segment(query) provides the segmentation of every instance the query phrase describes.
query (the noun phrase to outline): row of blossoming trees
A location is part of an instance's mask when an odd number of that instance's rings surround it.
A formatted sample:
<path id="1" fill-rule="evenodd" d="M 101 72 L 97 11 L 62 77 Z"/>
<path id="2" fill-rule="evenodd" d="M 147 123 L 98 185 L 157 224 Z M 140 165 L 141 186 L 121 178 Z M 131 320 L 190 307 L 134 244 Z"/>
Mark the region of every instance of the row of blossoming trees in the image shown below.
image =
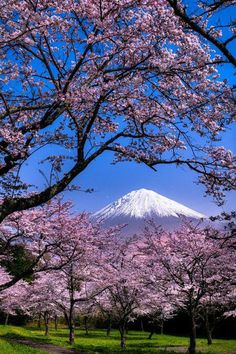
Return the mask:
<path id="1" fill-rule="evenodd" d="M 4 268 L 0 267 L 1 301 L 1 309 L 6 313 L 24 312 L 34 318 L 43 317 L 47 335 L 49 329 L 48 325 L 50 318 L 64 317 L 68 325 L 70 343 L 74 343 L 75 331 L 75 316 L 97 314 L 113 321 L 119 329 L 121 338 L 121 346 L 125 347 L 127 323 L 140 315 L 146 315 L 153 319 L 157 316 L 167 318 L 173 316 L 181 309 L 188 314 L 190 322 L 190 338 L 189 353 L 195 353 L 196 339 L 196 324 L 200 317 L 204 318 L 209 340 L 213 329 L 209 320 L 212 314 L 219 316 L 229 314 L 234 315 L 235 245 L 230 233 L 222 233 L 211 228 L 202 228 L 198 225 L 184 222 L 181 228 L 173 233 L 167 233 L 150 221 L 142 235 L 124 239 L 119 235 L 119 227 L 105 230 L 97 224 L 91 224 L 87 214 L 72 215 L 69 205 L 57 201 L 40 208 L 13 214 L 1 224 L 2 246 L 1 262 L 11 257 L 11 244 L 22 244 L 32 255 L 32 264 L 28 264 L 31 272 L 31 280 L 27 281 L 20 279 L 16 282 Z"/>

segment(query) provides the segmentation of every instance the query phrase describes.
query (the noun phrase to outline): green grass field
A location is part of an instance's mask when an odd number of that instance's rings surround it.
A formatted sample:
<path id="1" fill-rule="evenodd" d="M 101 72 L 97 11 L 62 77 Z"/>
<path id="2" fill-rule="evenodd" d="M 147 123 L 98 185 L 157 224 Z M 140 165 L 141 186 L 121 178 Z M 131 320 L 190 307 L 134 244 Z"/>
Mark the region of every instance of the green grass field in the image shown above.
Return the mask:
<path id="1" fill-rule="evenodd" d="M 8 340 L 0 338 L 0 353 L 3 354 L 26 354 L 41 354 L 46 352 L 44 352 L 36 349 L 30 348 L 32 347 L 27 346 L 12 342 Z"/>
<path id="2" fill-rule="evenodd" d="M 62 347 L 69 347 L 67 335 L 69 331 L 60 328 L 58 331 L 51 329 L 50 337 L 46 338 L 44 336 L 43 331 L 31 327 L 27 328 L 11 326 L 0 326 L 0 353 L 9 354 L 22 353 L 33 354 L 46 353 L 43 351 L 37 350 L 21 344 L 17 344 L 15 341 L 23 338 L 38 342 L 50 343 Z M 164 335 L 154 335 L 152 340 L 147 340 L 147 333 L 130 331 L 127 336 L 127 348 L 125 352 L 132 354 L 146 353 L 167 353 L 166 349 L 168 346 L 168 352 L 173 354 L 178 352 L 178 348 L 184 352 L 184 346 L 187 350 L 188 338 L 184 337 L 179 337 Z M 88 336 L 81 330 L 77 330 L 77 336 L 74 348 L 82 349 L 92 353 L 120 353 L 124 352 L 119 347 L 119 335 L 118 331 L 112 331 L 110 337 L 106 337 L 105 331 L 101 330 L 91 330 Z M 236 354 L 236 340 L 225 340 L 215 339 L 212 346 L 208 347 L 205 339 L 198 339 L 197 344 L 197 352 L 204 354 Z M 173 351 L 169 348 L 173 346 Z"/>

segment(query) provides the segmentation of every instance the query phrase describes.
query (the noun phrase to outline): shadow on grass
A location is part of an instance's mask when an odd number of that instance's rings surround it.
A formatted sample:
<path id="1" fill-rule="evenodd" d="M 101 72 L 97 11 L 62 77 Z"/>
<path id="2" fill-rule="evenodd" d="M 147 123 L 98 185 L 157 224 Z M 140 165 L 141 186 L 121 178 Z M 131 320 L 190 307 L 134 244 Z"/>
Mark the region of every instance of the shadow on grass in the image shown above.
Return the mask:
<path id="1" fill-rule="evenodd" d="M 5 342 L 19 344 L 25 347 L 26 349 L 30 347 L 44 352 L 45 353 L 53 353 L 66 354 L 64 353 L 71 354 L 94 354 L 94 351 L 85 350 L 81 348 L 74 348 L 72 347 L 68 348 L 64 346 L 58 346 L 54 344 L 56 343 L 51 342 L 49 338 L 44 338 L 46 339 L 35 337 L 29 337 L 12 333 L 7 333 L 9 334 L 1 335 L 0 338 L 5 340 Z"/>
<path id="2" fill-rule="evenodd" d="M 136 347 L 135 349 L 128 347 L 127 346 L 126 350 L 118 349 L 107 348 L 96 346 L 97 347 L 91 346 L 80 346 L 80 349 L 85 350 L 87 350 L 92 353 L 112 354 L 124 353 L 131 354 L 148 354 L 152 353 L 159 354 L 179 354 L 178 352 L 174 351 L 168 351 L 160 349 L 160 350 L 153 348 L 151 348 L 155 350 L 151 351 L 149 350 L 151 349 L 145 348 L 145 350 Z"/>
<path id="3" fill-rule="evenodd" d="M 0 335 L 0 338 L 7 340 L 13 340 L 17 341 L 22 340 L 31 340 L 35 342 L 48 343 L 48 344 L 50 343 L 50 339 L 45 337 L 46 338 L 34 336 L 29 337 L 27 336 L 21 335 L 14 333 L 7 333 L 3 335 Z"/>
<path id="4" fill-rule="evenodd" d="M 143 343 L 139 343 L 138 346 L 140 349 L 145 348 L 160 349 L 158 348 L 163 349 L 167 350 L 165 349 L 168 348 L 174 348 L 185 349 L 185 347 L 187 352 L 187 349 L 188 348 L 183 345 L 167 344 L 162 344 L 154 343 L 156 344 Z M 136 347 L 136 345 L 134 344 L 129 344 L 130 347 Z"/>
<path id="5" fill-rule="evenodd" d="M 172 344 L 168 345 L 164 344 L 152 343 L 153 342 L 147 343 L 146 341 L 146 337 L 141 338 L 135 334 L 129 333 L 128 336 L 128 341 L 126 351 L 116 346 L 110 348 L 107 342 L 107 348 L 105 345 L 94 344 L 94 345 L 87 343 L 77 343 L 72 347 L 76 350 L 81 351 L 86 351 L 87 353 L 91 353 L 116 354 L 120 353 L 137 354 L 149 354 L 153 353 L 158 354 L 178 354 L 180 353 L 177 348 L 181 349 L 184 348 L 182 345 L 176 345 Z M 8 341 L 14 341 L 18 342 L 22 341 L 29 341 L 40 344 L 48 344 L 56 346 L 55 339 L 56 337 L 65 338 L 68 336 L 66 333 L 62 333 L 54 331 L 51 333 L 51 337 L 44 337 L 43 334 L 36 334 L 32 331 L 29 336 L 12 332 L 5 333 L 5 334 L 0 336 L 0 338 L 4 339 Z M 93 339 L 100 338 L 103 333 L 99 332 L 95 332 L 87 335 L 83 333 L 77 333 L 77 339 Z M 104 340 L 106 337 L 108 342 L 112 339 L 119 339 L 119 336 L 114 335 L 107 337 L 104 334 Z M 67 341 L 63 342 L 58 345 L 63 346 L 68 348 L 68 343 Z M 140 339 L 142 339 L 146 342 L 140 344 Z M 187 348 L 186 350 L 181 352 L 186 354 Z M 139 340 L 138 344 L 133 341 Z M 171 349 L 173 346 L 173 352 Z"/>
<path id="6" fill-rule="evenodd" d="M 169 345 L 171 346 L 163 345 L 153 345 L 145 343 L 141 344 L 139 343 L 138 345 L 128 343 L 127 346 L 126 350 L 122 350 L 121 348 L 117 347 L 106 347 L 103 345 L 91 345 L 87 344 L 85 345 L 81 343 L 81 344 L 75 346 L 75 347 L 83 350 L 87 350 L 90 352 L 100 353 L 107 354 L 116 354 L 120 353 L 137 354 L 149 354 L 153 353 L 158 354 L 180 354 L 180 353 L 177 348 L 181 350 L 181 353 L 185 353 L 187 352 L 187 348 L 180 345 L 179 346 Z M 172 346 L 173 350 L 170 350 Z M 176 351 L 173 349 L 177 349 L 177 351 Z"/>

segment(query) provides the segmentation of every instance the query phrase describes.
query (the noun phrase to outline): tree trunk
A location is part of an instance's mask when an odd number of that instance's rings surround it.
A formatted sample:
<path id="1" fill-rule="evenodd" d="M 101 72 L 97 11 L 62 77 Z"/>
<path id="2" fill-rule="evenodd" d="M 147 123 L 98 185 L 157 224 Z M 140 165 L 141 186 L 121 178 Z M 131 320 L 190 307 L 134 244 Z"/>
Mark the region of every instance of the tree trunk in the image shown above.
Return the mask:
<path id="1" fill-rule="evenodd" d="M 140 325 L 142 333 L 144 331 L 144 327 L 142 317 L 140 320 Z"/>
<path id="2" fill-rule="evenodd" d="M 153 335 L 155 332 L 154 330 L 151 330 L 150 335 L 149 333 L 148 339 L 151 339 Z"/>
<path id="3" fill-rule="evenodd" d="M 75 338 L 75 328 L 73 314 L 73 309 L 70 309 L 69 313 L 67 313 L 64 309 L 64 315 L 69 331 L 69 342 L 72 346 L 74 344 Z"/>
<path id="4" fill-rule="evenodd" d="M 65 309 L 63 312 L 64 312 L 64 316 L 66 323 L 69 329 L 69 318 L 67 313 Z"/>
<path id="5" fill-rule="evenodd" d="M 124 323 L 119 326 L 120 336 L 120 345 L 122 349 L 126 349 L 126 328 Z"/>
<path id="6" fill-rule="evenodd" d="M 74 297 L 75 293 L 75 286 L 74 269 L 74 263 L 72 262 L 70 266 L 69 281 L 69 287 L 70 301 L 70 305 L 68 315 L 69 334 L 69 341 L 70 345 L 73 345 L 75 341 L 75 330 L 74 311 L 75 301 Z"/>
<path id="7" fill-rule="evenodd" d="M 106 333 L 108 337 L 109 336 L 111 331 L 111 319 L 109 316 L 108 321 L 108 325 Z"/>
<path id="8" fill-rule="evenodd" d="M 209 320 L 208 312 L 206 309 L 205 320 L 205 324 L 207 339 L 207 344 L 210 345 L 212 344 L 212 336 L 213 328 L 211 328 Z"/>
<path id="9" fill-rule="evenodd" d="M 48 312 L 45 312 L 44 315 L 45 332 L 45 336 L 48 336 L 49 334 L 49 316 Z"/>
<path id="10" fill-rule="evenodd" d="M 164 322 L 162 319 L 160 325 L 160 330 L 162 336 L 164 333 Z"/>
<path id="11" fill-rule="evenodd" d="M 75 331 L 74 314 L 74 306 L 72 301 L 70 308 L 68 319 L 69 323 L 69 341 L 70 345 L 73 345 L 75 341 Z"/>
<path id="12" fill-rule="evenodd" d="M 59 316 L 55 315 L 54 320 L 55 329 L 57 332 L 58 328 L 58 317 Z"/>
<path id="13" fill-rule="evenodd" d="M 195 354 L 196 352 L 196 326 L 194 314 L 191 313 L 190 316 L 190 324 L 191 328 L 190 335 L 190 342 L 189 346 L 188 351 L 189 354 Z"/>
<path id="14" fill-rule="evenodd" d="M 6 314 L 5 323 L 4 322 L 5 326 L 8 325 L 9 315 L 9 313 Z"/>
<path id="15" fill-rule="evenodd" d="M 69 341 L 70 345 L 73 345 L 75 341 L 75 328 L 73 320 L 70 324 L 69 331 Z"/>
<path id="16" fill-rule="evenodd" d="M 88 329 L 88 317 L 86 316 L 85 315 L 84 320 L 85 334 L 88 335 L 89 334 Z"/>
<path id="17" fill-rule="evenodd" d="M 208 345 L 212 345 L 212 331 L 209 330 L 207 333 L 207 343 Z"/>
<path id="18" fill-rule="evenodd" d="M 41 312 L 38 317 L 37 326 L 40 330 L 41 328 L 41 316 L 42 318 Z"/>

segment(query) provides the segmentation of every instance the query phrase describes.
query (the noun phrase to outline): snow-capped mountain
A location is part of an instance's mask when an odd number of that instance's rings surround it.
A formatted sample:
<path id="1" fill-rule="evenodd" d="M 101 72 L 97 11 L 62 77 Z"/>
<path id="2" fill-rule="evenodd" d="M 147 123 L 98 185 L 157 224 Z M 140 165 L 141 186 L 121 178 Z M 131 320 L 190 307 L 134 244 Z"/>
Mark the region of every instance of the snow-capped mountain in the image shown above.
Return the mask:
<path id="1" fill-rule="evenodd" d="M 143 189 L 138 189 L 140 190 L 133 191 L 120 198 L 116 201 L 106 206 L 102 209 L 92 215 L 92 218 L 97 221 L 101 221 L 106 226 L 122 224 L 128 224 L 124 232 L 138 232 L 144 226 L 144 220 L 153 219 L 155 220 L 157 224 L 161 225 L 165 228 L 172 229 L 180 224 L 183 218 L 194 219 L 198 220 L 207 218 L 204 215 L 159 194 L 151 190 Z"/>

